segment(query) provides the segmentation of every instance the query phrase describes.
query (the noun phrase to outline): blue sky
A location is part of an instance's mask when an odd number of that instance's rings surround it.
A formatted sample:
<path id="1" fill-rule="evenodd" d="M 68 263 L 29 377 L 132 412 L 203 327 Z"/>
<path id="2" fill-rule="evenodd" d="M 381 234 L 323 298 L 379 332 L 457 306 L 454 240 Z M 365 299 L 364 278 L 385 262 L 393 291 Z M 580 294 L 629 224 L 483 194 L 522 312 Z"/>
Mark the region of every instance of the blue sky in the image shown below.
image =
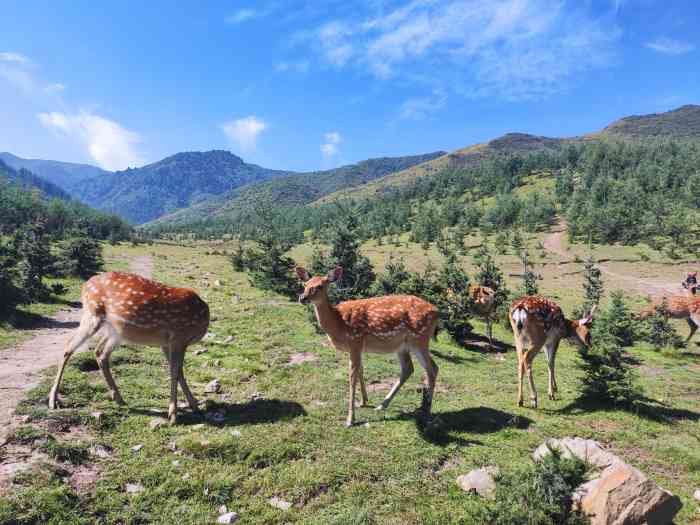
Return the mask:
<path id="1" fill-rule="evenodd" d="M 247 160 L 272 168 L 307 170 L 331 167 L 372 157 L 404 155 L 459 148 L 513 131 L 553 136 L 577 135 L 597 130 L 620 116 L 663 111 L 700 100 L 700 8 L 696 1 L 616 0 L 492 0 L 335 1 L 311 2 L 265 0 L 258 2 L 112 2 L 112 7 L 102 2 L 5 2 L 1 7 L 4 30 L 0 34 L 0 149 L 22 156 L 91 163 L 113 170 L 152 162 L 179 151 L 228 149 Z"/>

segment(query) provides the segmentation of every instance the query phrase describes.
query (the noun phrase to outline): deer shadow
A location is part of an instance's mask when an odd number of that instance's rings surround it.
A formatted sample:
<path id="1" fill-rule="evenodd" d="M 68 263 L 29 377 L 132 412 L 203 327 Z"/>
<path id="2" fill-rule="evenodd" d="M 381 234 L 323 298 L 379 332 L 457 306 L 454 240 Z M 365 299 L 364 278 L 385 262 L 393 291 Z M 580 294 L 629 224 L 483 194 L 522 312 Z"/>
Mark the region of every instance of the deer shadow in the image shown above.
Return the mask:
<path id="1" fill-rule="evenodd" d="M 182 408 L 178 410 L 178 424 L 184 425 L 203 424 L 219 427 L 263 424 L 290 420 L 307 414 L 302 405 L 293 401 L 274 399 L 257 399 L 243 404 L 220 402 L 207 402 L 206 410 L 196 411 Z M 139 408 L 130 408 L 129 412 L 134 414 L 154 416 L 167 418 L 167 411 Z M 212 417 L 215 413 L 217 417 Z"/>
<path id="2" fill-rule="evenodd" d="M 465 432 L 476 434 L 486 434 L 498 432 L 506 428 L 526 429 L 533 423 L 530 418 L 506 412 L 489 407 L 479 406 L 453 411 L 434 413 L 432 419 L 429 423 L 422 417 L 422 413 L 418 411 L 411 414 L 401 414 L 394 419 L 402 420 L 413 419 L 418 431 L 423 439 L 435 445 L 442 446 L 457 444 L 461 446 L 476 445 L 481 445 L 481 441 L 464 439 L 454 433 Z"/>
<path id="3" fill-rule="evenodd" d="M 462 347 L 469 351 L 485 354 L 500 353 L 504 353 L 508 351 L 512 351 L 516 348 L 512 345 L 496 339 L 493 339 L 493 344 L 490 344 L 488 339 L 486 336 L 477 334 L 470 334 L 470 336 L 460 343 Z"/>
<path id="4" fill-rule="evenodd" d="M 681 420 L 700 421 L 700 413 L 685 409 L 673 407 L 665 403 L 642 396 L 627 404 L 611 404 L 584 394 L 571 403 L 560 409 L 552 412 L 568 415 L 574 415 L 586 413 L 613 411 L 622 411 L 639 416 L 651 421 L 668 424 L 673 424 Z"/>

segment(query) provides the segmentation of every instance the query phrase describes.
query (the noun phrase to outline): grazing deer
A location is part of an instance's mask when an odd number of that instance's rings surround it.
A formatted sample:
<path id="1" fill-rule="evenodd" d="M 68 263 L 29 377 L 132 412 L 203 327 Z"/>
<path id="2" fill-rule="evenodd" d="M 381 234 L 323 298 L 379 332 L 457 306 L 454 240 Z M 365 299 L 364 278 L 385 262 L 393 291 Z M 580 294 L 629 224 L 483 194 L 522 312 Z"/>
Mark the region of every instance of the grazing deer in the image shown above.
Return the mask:
<path id="1" fill-rule="evenodd" d="M 642 309 L 638 315 L 639 319 L 643 320 L 655 314 L 657 308 L 665 301 L 666 305 L 666 311 L 671 319 L 685 319 L 690 329 L 689 334 L 685 341 L 685 345 L 691 340 L 700 325 L 700 295 L 695 294 L 699 287 L 697 283 L 690 283 L 686 280 L 682 284 L 686 290 L 687 296 L 675 295 L 656 298 L 647 306 Z"/>
<path id="2" fill-rule="evenodd" d="M 681 283 L 682 287 L 686 289 L 692 295 L 696 295 L 697 291 L 700 287 L 697 280 L 697 272 L 689 272 L 687 275 L 685 280 Z"/>
<path id="3" fill-rule="evenodd" d="M 83 314 L 79 327 L 68 343 L 54 383 L 49 395 L 49 408 L 57 408 L 59 386 L 67 363 L 72 354 L 100 331 L 101 338 L 95 349 L 97 360 L 105 380 L 111 391 L 111 397 L 119 406 L 125 403 L 110 372 L 109 360 L 111 352 L 123 341 L 150 346 L 160 346 L 168 360 L 171 384 L 169 409 L 168 414 L 171 423 L 175 423 L 177 416 L 177 387 L 179 383 L 190 407 L 197 411 L 198 405 L 185 380 L 183 366 L 186 348 L 191 344 L 202 339 L 208 329 L 210 317 L 208 305 L 191 289 L 169 287 L 137 275 L 119 272 L 110 272 L 94 276 L 83 285 L 81 295 Z"/>
<path id="4" fill-rule="evenodd" d="M 335 349 L 349 353 L 349 373 L 350 393 L 346 426 L 351 427 L 354 422 L 355 398 L 356 385 L 359 379 L 363 406 L 367 406 L 368 400 L 363 376 L 362 357 L 363 352 L 378 353 L 396 353 L 401 367 L 400 378 L 394 385 L 377 410 L 386 409 L 393 398 L 414 371 L 410 353 L 414 354 L 427 374 L 427 388 L 424 392 L 422 410 L 429 420 L 438 367 L 429 353 L 430 338 L 434 335 L 438 319 L 437 309 L 431 304 L 415 296 L 403 295 L 393 295 L 367 299 L 347 301 L 334 306 L 329 303 L 328 292 L 329 285 L 342 277 L 342 267 L 337 267 L 326 276 L 310 276 L 304 268 L 297 267 L 296 272 L 305 287 L 298 300 L 302 303 L 313 303 L 317 319 Z"/>
<path id="5" fill-rule="evenodd" d="M 581 347 L 590 347 L 590 327 L 595 307 L 584 317 L 579 320 L 570 320 L 566 319 L 560 307 L 552 301 L 543 297 L 535 296 L 528 296 L 512 302 L 510 313 L 510 323 L 514 334 L 518 360 L 518 405 L 523 407 L 523 377 L 527 372 L 532 407 L 537 409 L 537 396 L 532 373 L 532 362 L 544 345 L 546 354 L 548 367 L 548 398 L 554 401 L 557 390 L 555 375 L 555 362 L 556 352 L 561 339 L 565 338 Z M 529 343 L 529 349 L 525 350 L 526 343 Z"/>

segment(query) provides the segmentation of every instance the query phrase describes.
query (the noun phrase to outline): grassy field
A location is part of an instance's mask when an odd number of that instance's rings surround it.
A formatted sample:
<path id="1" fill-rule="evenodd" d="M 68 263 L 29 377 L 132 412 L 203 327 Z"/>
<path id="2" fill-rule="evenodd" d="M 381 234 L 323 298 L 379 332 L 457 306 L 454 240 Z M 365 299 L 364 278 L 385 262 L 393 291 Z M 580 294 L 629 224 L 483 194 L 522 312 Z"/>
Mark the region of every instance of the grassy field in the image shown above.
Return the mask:
<path id="1" fill-rule="evenodd" d="M 222 422 L 181 410 L 181 425 L 152 429 L 148 423 L 165 415 L 169 390 L 165 362 L 159 350 L 123 347 L 114 353 L 112 370 L 129 407 L 120 410 L 111 402 L 93 357 L 89 353 L 73 357 L 61 391 L 68 408 L 50 414 L 45 407 L 48 382 L 35 390 L 19 410 L 31 417 L 15 439 L 63 460 L 21 477 L 13 491 L 0 498 L 0 523 L 215 523 L 221 504 L 240 514 L 240 523 L 358 524 L 363 523 L 472 523 L 482 500 L 465 494 L 454 482 L 457 476 L 479 466 L 497 464 L 505 473 L 529 462 L 533 449 L 547 438 L 573 435 L 596 439 L 681 497 L 685 506 L 677 518 L 679 524 L 694 523 L 700 510 L 691 493 L 700 486 L 700 353 L 696 347 L 664 354 L 647 347 L 633 347 L 639 381 L 651 401 L 635 413 L 588 405 L 579 401 L 579 373 L 575 348 L 563 343 L 558 355 L 559 401 L 546 400 L 546 362 L 536 359 L 535 374 L 541 401 L 539 410 L 516 407 L 515 352 L 498 353 L 457 347 L 443 333 L 431 349 L 440 368 L 434 404 L 438 425 L 427 433 L 413 415 L 421 400 L 419 368 L 384 414 L 360 407 L 357 427 L 344 429 L 347 392 L 347 364 L 313 328 L 303 307 L 251 288 L 245 275 L 233 272 L 225 256 L 210 254 L 227 246 L 152 246 L 108 248 L 108 264 L 122 267 L 129 256 L 150 255 L 155 262 L 155 279 L 196 288 L 212 307 L 211 336 L 187 353 L 186 376 L 209 416 L 221 413 Z M 541 266 L 543 292 L 558 298 L 567 311 L 580 300 L 580 263 Z M 364 362 L 371 403 L 379 403 L 398 374 L 398 365 L 392 357 L 369 355 Z M 371 242 L 363 246 L 379 270 L 392 252 L 416 269 L 426 263 L 416 246 L 396 248 Z M 669 273 L 652 256 L 652 261 L 619 263 L 623 272 Z M 499 256 L 506 274 L 520 270 L 515 256 Z M 223 387 L 219 394 L 204 394 L 204 385 L 218 378 Z M 276 496 L 293 504 L 289 510 L 278 510 L 267 501 Z M 494 330 L 497 339 L 512 344 L 512 335 L 500 326 Z M 307 259 L 311 248 L 302 245 L 292 255 L 301 262 Z M 98 458 L 86 451 L 99 444 L 109 457 Z M 127 494 L 127 484 L 141 484 L 143 492 Z M 545 262 L 559 263 L 558 256 L 548 255 Z M 614 256 L 624 259 L 628 253 L 616 250 Z M 511 277 L 508 283 L 513 290 L 519 281 Z M 534 248 L 542 235 L 529 240 Z M 439 265 L 438 254 L 427 253 Z"/>

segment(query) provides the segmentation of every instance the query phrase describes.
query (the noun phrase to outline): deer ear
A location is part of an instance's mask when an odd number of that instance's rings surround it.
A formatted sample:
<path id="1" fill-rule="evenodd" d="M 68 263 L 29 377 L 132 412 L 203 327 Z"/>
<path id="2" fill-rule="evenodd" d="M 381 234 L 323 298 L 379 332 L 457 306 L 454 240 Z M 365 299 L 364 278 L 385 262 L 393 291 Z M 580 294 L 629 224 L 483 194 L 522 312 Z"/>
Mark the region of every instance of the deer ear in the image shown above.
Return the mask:
<path id="1" fill-rule="evenodd" d="M 591 309 L 586 315 L 586 316 L 579 320 L 579 324 L 584 325 L 590 324 L 593 318 L 594 313 L 598 305 L 594 305 Z"/>
<path id="2" fill-rule="evenodd" d="M 327 277 L 330 282 L 335 282 L 341 279 L 343 274 L 343 269 L 341 266 L 337 266 L 332 270 L 328 273 Z"/>
<path id="3" fill-rule="evenodd" d="M 306 269 L 302 267 L 298 266 L 294 268 L 297 274 L 297 275 L 301 281 L 305 282 L 311 279 Z"/>

